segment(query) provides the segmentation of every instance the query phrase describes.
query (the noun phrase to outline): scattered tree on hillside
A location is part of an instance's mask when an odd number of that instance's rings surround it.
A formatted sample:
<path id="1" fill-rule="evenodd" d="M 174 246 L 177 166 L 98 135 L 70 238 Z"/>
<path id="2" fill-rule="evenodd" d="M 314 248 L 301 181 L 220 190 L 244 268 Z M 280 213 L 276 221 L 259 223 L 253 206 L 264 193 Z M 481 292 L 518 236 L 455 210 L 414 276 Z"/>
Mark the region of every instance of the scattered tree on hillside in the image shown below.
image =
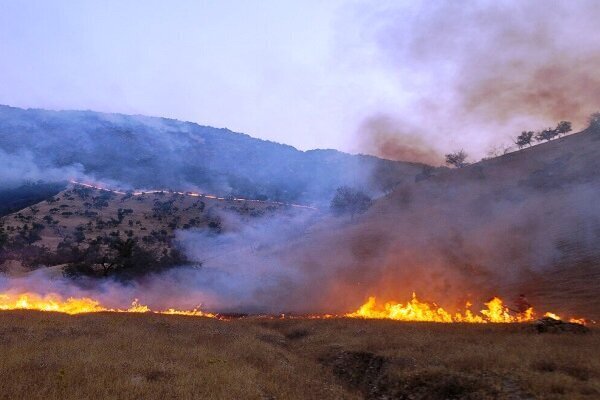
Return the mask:
<path id="1" fill-rule="evenodd" d="M 7 243 L 9 238 L 7 232 L 6 234 L 3 227 L 0 227 L 0 251 L 2 251 Z"/>
<path id="2" fill-rule="evenodd" d="M 571 122 L 567 121 L 563 121 L 559 122 L 555 130 L 557 133 L 559 137 L 568 133 L 572 130 L 572 126 Z"/>
<path id="3" fill-rule="evenodd" d="M 533 138 L 535 134 L 533 131 L 524 131 L 516 138 L 515 143 L 519 148 L 520 149 L 527 145 L 531 146 L 532 144 Z"/>
<path id="4" fill-rule="evenodd" d="M 558 135 L 558 133 L 555 129 L 549 128 L 548 128 L 538 132 L 535 136 L 536 140 L 539 142 L 544 141 L 542 140 L 549 141 L 551 140 Z"/>
<path id="5" fill-rule="evenodd" d="M 173 266 L 183 265 L 189 263 L 183 254 L 174 249 L 170 252 L 166 250 L 160 255 L 153 251 L 140 246 L 133 238 L 125 239 L 100 237 L 83 251 L 74 246 L 65 243 L 65 254 L 71 259 L 63 269 L 63 273 L 66 277 L 73 278 L 84 276 L 103 278 L 113 276 L 122 280 L 129 280 L 150 273 L 157 272 Z"/>
<path id="6" fill-rule="evenodd" d="M 469 164 L 465 161 L 468 157 L 467 153 L 463 150 L 461 148 L 461 150 L 450 153 L 445 155 L 446 163 L 447 164 L 451 166 L 453 166 L 457 168 L 461 168 Z"/>
<path id="7" fill-rule="evenodd" d="M 353 219 L 355 215 L 364 212 L 371 206 L 372 200 L 368 195 L 361 191 L 347 186 L 343 186 L 336 189 L 336 193 L 331 201 L 330 206 L 331 210 L 337 215 L 350 214 L 352 219 Z"/>
<path id="8" fill-rule="evenodd" d="M 589 129 L 600 131 L 600 112 L 596 112 L 591 115 L 589 121 Z"/>

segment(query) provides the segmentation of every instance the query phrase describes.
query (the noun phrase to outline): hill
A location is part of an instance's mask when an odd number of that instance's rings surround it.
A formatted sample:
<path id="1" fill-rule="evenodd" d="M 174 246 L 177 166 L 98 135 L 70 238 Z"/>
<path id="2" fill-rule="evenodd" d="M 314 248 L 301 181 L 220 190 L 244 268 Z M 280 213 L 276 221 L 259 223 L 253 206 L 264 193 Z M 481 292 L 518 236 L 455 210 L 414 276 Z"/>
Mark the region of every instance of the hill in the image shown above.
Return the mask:
<path id="1" fill-rule="evenodd" d="M 48 267 L 57 266 L 59 273 L 64 272 L 74 277 L 78 275 L 131 277 L 155 272 L 160 269 L 189 263 L 179 251 L 176 235 L 178 231 L 202 232 L 208 236 L 217 236 L 246 226 L 250 220 L 273 217 L 290 219 L 303 214 L 312 215 L 317 213 L 310 207 L 236 198 L 219 198 L 209 195 L 158 191 L 152 192 L 125 193 L 106 189 L 101 189 L 75 183 L 65 190 L 43 201 L 0 219 L 0 269 L 10 274 L 29 271 L 43 265 Z"/>
<path id="2" fill-rule="evenodd" d="M 3 187 L 10 184 L 16 186 L 26 180 L 58 181 L 78 177 L 86 177 L 130 188 L 161 188 L 177 190 L 190 190 L 255 199 L 310 203 L 328 202 L 337 186 L 348 185 L 362 188 L 377 196 L 403 180 L 411 180 L 423 170 L 424 165 L 386 160 L 364 155 L 352 155 L 333 150 L 300 151 L 290 146 L 253 138 L 248 135 L 172 119 L 81 111 L 51 111 L 0 106 L 0 156 L 7 166 L 0 174 Z"/>
<path id="3" fill-rule="evenodd" d="M 274 303 L 304 310 L 341 310 L 354 309 L 372 295 L 383 301 L 407 299 L 414 290 L 424 298 L 458 307 L 468 301 L 479 305 L 496 294 L 511 300 L 524 293 L 533 305 L 600 320 L 600 207 L 597 200 L 600 184 L 600 132 L 590 130 L 459 169 L 443 171 L 427 179 L 400 185 L 391 193 L 375 202 L 370 210 L 354 221 L 329 219 L 313 228 L 310 234 L 265 255 L 283 265 L 292 265 L 306 276 L 319 277 L 291 293 L 273 293 Z M 236 263 L 234 258 L 218 262 Z"/>
<path id="4" fill-rule="evenodd" d="M 58 182 L 52 182 L 48 183 L 42 182 L 26 182 L 18 186 L 0 187 L 0 217 L 20 210 L 49 198 L 57 194 L 65 188 L 65 184 Z"/>

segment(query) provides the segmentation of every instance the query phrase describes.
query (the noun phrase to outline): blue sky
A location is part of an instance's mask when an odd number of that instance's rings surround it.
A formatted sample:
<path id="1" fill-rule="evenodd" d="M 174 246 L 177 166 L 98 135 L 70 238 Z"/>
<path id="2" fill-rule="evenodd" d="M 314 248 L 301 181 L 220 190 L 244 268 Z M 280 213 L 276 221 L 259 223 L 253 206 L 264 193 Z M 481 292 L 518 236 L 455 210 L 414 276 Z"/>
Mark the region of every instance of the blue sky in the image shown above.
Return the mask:
<path id="1" fill-rule="evenodd" d="M 482 0 L 470 2 L 418 1 L 265 0 L 261 1 L 155 1 L 24 0 L 0 2 L 0 103 L 14 106 L 59 109 L 83 109 L 170 117 L 244 132 L 256 137 L 292 144 L 300 149 L 331 148 L 433 162 L 442 152 L 463 147 L 479 157 L 492 147 L 507 143 L 523 129 L 537 129 L 571 116 L 576 125 L 600 103 L 599 95 L 592 88 L 600 84 L 599 68 L 600 38 L 595 32 L 600 10 L 597 2 Z"/>

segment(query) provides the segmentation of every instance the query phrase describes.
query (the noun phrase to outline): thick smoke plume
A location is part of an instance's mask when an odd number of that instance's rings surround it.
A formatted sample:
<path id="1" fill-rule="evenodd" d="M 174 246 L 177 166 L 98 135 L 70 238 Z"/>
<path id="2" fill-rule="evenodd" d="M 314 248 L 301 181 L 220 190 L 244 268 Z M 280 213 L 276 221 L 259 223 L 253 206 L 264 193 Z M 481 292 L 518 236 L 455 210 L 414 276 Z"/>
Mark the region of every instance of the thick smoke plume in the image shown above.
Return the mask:
<path id="1" fill-rule="evenodd" d="M 563 120 L 572 120 L 577 128 L 583 128 L 590 114 L 600 109 L 600 33 L 596 27 L 600 16 L 600 4 L 592 0 L 572 2 L 550 1 L 483 1 L 472 2 L 421 2 L 410 5 L 384 7 L 376 13 L 364 13 L 365 29 L 377 45 L 382 56 L 392 67 L 402 83 L 402 89 L 411 100 L 408 107 L 399 110 L 393 116 L 402 121 L 397 128 L 400 147 L 406 140 L 403 135 L 411 132 L 404 129 L 407 124 L 421 127 L 427 140 L 446 151 L 458 146 L 481 153 L 488 146 L 508 141 L 522 130 L 541 129 Z M 381 140 L 375 135 L 375 143 Z"/>
<path id="2" fill-rule="evenodd" d="M 404 121 L 399 121 L 388 115 L 377 115 L 365 120 L 359 130 L 360 134 L 361 146 L 365 151 L 382 157 L 388 159 L 424 163 L 430 165 L 437 165 L 441 163 L 443 156 L 427 142 L 420 127 L 412 126 Z"/>

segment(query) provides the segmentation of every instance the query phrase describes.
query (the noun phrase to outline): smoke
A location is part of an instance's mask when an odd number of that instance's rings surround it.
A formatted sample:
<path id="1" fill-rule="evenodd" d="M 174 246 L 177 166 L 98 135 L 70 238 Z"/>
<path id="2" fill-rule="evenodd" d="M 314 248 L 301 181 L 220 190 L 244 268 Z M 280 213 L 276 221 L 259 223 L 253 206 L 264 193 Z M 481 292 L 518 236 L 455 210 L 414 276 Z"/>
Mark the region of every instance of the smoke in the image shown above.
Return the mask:
<path id="1" fill-rule="evenodd" d="M 394 112 L 395 119 L 410 123 L 409 127 L 400 124 L 396 130 L 400 146 L 410 140 L 411 126 L 417 126 L 425 133 L 420 138 L 445 151 L 460 147 L 480 153 L 486 148 L 508 140 L 523 130 L 540 129 L 554 125 L 561 120 L 572 120 L 576 128 L 584 127 L 590 114 L 600 109 L 600 33 L 596 28 L 600 13 L 600 4 L 592 0 L 572 2 L 548 1 L 495 1 L 482 0 L 473 2 L 424 2 L 383 6 L 376 11 L 360 9 L 364 35 L 375 42 L 381 58 L 393 69 L 409 105 Z M 380 138 L 374 134 L 373 141 L 377 149 Z"/>
<path id="2" fill-rule="evenodd" d="M 0 163 L 2 167 L 0 170 L 0 188 L 11 188 L 19 185 L 26 181 L 33 182 L 39 181 L 52 182 L 58 182 L 70 179 L 80 179 L 84 177 L 83 168 L 80 164 L 76 164 L 65 167 L 46 166 L 46 167 L 38 165 L 33 154 L 28 151 L 22 151 L 15 153 L 8 153 L 0 149 Z"/>
<path id="3" fill-rule="evenodd" d="M 185 190 L 255 199 L 266 199 L 298 203 L 327 203 L 337 187 L 344 185 L 362 187 L 373 195 L 380 194 L 387 178 L 370 179 L 380 170 L 395 176 L 414 177 L 422 167 L 361 156 L 346 154 L 333 150 L 298 151 L 293 147 L 252 138 L 247 135 L 191 123 L 159 118 L 97 113 L 89 111 L 66 111 L 26 110 L 0 105 L 0 161 L 6 161 L 1 175 L 12 178 L 68 179 L 77 176 L 96 177 L 95 182 L 112 182 L 111 187 Z"/>
<path id="4" fill-rule="evenodd" d="M 427 143 L 419 127 L 413 126 L 406 122 L 395 119 L 388 115 L 376 115 L 365 120 L 359 130 L 361 142 L 361 146 L 366 152 L 380 156 L 387 159 L 411 162 L 417 162 L 432 165 L 437 165 L 441 163 L 442 157 L 437 150 Z"/>
<path id="5" fill-rule="evenodd" d="M 356 220 L 306 212 L 251 219 L 228 213 L 220 214 L 225 230 L 222 234 L 201 230 L 178 231 L 177 241 L 189 259 L 202 264 L 198 267 L 179 267 L 125 284 L 117 281 L 69 280 L 41 269 L 23 278 L 0 278 L 0 291 L 54 293 L 67 297 L 93 297 L 109 307 L 127 308 L 134 298 L 156 310 L 170 308 L 191 309 L 199 306 L 206 311 L 264 313 L 341 313 L 353 310 L 373 294 L 382 300 L 407 300 L 414 290 L 422 298 L 436 302 L 450 310 L 462 307 L 468 299 L 478 307 L 495 294 L 512 300 L 525 287 L 522 282 L 537 282 L 557 268 L 568 269 L 599 256 L 596 244 L 600 236 L 600 211 L 595 202 L 599 185 L 592 172 L 574 171 L 561 165 L 562 175 L 540 174 L 539 165 L 530 166 L 534 171 L 515 184 L 513 167 L 506 164 L 499 169 L 492 166 L 475 166 L 453 173 L 447 172 L 416 184 L 401 187 Z M 545 287 L 533 287 L 525 291 L 536 306 L 548 307 L 549 299 L 535 293 Z M 573 286 L 573 282 L 559 281 L 565 291 L 587 293 L 591 288 Z M 564 299 L 554 311 L 584 312 L 583 307 L 572 307 Z M 573 182 L 563 178 L 574 173 L 578 178 Z M 556 166 L 555 159 L 542 170 Z M 590 301 L 591 310 L 599 304 Z"/>

